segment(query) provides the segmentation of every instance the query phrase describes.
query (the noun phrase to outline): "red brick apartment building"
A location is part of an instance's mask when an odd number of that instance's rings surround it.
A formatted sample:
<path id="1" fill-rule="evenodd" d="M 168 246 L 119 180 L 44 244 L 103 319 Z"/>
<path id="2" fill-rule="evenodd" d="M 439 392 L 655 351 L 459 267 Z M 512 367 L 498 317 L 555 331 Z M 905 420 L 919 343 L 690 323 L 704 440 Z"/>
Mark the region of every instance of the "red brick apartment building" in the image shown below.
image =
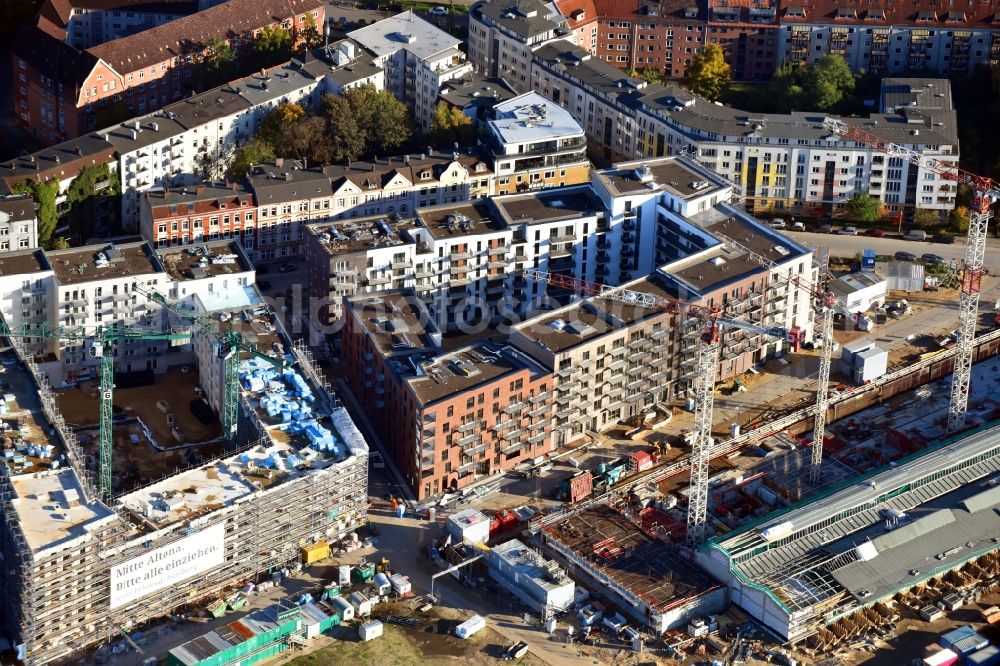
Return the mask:
<path id="1" fill-rule="evenodd" d="M 200 186 L 145 193 L 140 215 L 140 233 L 157 249 L 195 244 L 213 240 L 232 239 L 240 241 L 248 253 L 254 249 L 256 236 L 257 210 L 252 192 L 241 185 L 234 184 L 228 187 Z"/>
<path id="2" fill-rule="evenodd" d="M 14 112 L 19 122 L 45 144 L 53 144 L 95 130 L 97 111 L 106 104 L 123 101 L 134 114 L 152 112 L 191 93 L 195 66 L 210 37 L 221 36 L 239 49 L 264 27 L 281 25 L 297 36 L 306 26 L 308 15 L 321 27 L 325 20 L 323 0 L 230 0 L 193 13 L 197 3 L 172 2 L 158 3 L 123 0 L 45 0 L 33 27 L 21 32 L 12 50 Z M 90 19 L 82 32 L 78 17 Z M 125 36 L 102 41 L 123 32 Z M 75 45 L 92 43 L 84 48 Z"/>
<path id="3" fill-rule="evenodd" d="M 723 47 L 736 79 L 764 79 L 773 71 L 777 46 L 777 0 L 708 0 L 707 11 L 701 4 L 682 0 L 558 0 L 557 5 L 572 33 L 570 40 L 605 61 L 623 69 L 653 69 L 675 79 L 682 78 L 693 57 L 705 43 L 718 43 Z"/>
<path id="4" fill-rule="evenodd" d="M 344 299 L 343 357 L 350 386 L 390 455 L 419 499 L 466 487 L 478 478 L 500 472 L 552 450 L 552 375 L 520 351 L 490 343 L 476 343 L 446 352 L 441 347 L 441 337 L 420 299 L 410 290 L 394 290 Z"/>

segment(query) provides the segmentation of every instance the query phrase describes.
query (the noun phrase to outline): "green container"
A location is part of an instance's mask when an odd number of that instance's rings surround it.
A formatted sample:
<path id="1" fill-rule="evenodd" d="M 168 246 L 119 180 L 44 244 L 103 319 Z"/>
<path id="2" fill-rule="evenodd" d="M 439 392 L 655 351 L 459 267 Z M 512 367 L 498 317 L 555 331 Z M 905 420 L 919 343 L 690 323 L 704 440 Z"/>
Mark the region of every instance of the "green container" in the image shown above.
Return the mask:
<path id="1" fill-rule="evenodd" d="M 355 567 L 352 573 L 354 582 L 359 583 L 365 583 L 369 582 L 374 578 L 375 572 L 375 564 L 369 564 L 364 567 Z"/>
<path id="2" fill-rule="evenodd" d="M 217 618 L 224 616 L 227 610 L 227 604 L 225 600 L 220 599 L 215 601 L 207 607 L 208 612 L 214 617 Z"/>

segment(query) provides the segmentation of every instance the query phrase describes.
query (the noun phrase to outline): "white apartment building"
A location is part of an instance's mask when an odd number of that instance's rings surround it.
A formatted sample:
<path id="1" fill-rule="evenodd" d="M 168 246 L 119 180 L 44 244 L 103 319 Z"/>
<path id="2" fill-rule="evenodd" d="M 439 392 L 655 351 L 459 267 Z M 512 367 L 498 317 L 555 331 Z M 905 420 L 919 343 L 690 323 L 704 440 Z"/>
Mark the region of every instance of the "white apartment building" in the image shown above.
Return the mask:
<path id="1" fill-rule="evenodd" d="M 486 76 L 502 78 L 518 92 L 526 92 L 533 89 L 531 74 L 533 59 L 533 50 L 542 43 L 557 36 L 557 30 L 564 21 L 553 4 L 548 5 L 538 0 L 497 0 L 492 2 L 481 2 L 473 5 L 469 13 L 469 57 L 476 71 Z"/>
<path id="2" fill-rule="evenodd" d="M 12 327 L 60 327 L 69 331 L 79 330 L 79 337 L 30 339 L 25 341 L 52 385 L 59 386 L 97 377 L 100 356 L 94 354 L 93 336 L 97 329 L 120 326 L 159 332 L 184 329 L 187 325 L 150 300 L 145 292 L 156 291 L 181 306 L 194 308 L 194 298 L 213 299 L 253 284 L 255 274 L 249 260 L 238 243 L 225 241 L 156 252 L 147 242 L 95 245 L 67 250 L 14 252 L 0 262 L 0 308 L 5 322 Z M 165 372 L 170 365 L 189 361 L 191 350 L 189 338 L 171 341 L 120 341 L 115 348 L 116 372 L 125 373 L 143 371 Z"/>
<path id="3" fill-rule="evenodd" d="M 567 41 L 557 39 L 535 49 L 532 73 L 533 88 L 570 112 L 585 129 L 593 144 L 598 144 L 608 160 L 617 161 L 693 153 L 702 162 L 737 186 L 748 211 L 840 211 L 854 192 L 867 190 L 882 200 L 889 212 L 924 207 L 944 215 L 954 207 L 955 185 L 922 167 L 917 167 L 832 134 L 823 127 L 824 114 L 803 112 L 788 114 L 754 114 L 712 103 L 674 85 L 660 86 L 625 77 L 622 72 Z M 914 88 L 926 91 L 916 107 L 886 107 L 883 113 L 843 120 L 888 141 L 900 144 L 942 161 L 959 163 L 957 122 L 945 80 L 909 80 Z"/>
<path id="4" fill-rule="evenodd" d="M 377 90 L 385 89 L 385 72 L 376 62 L 376 58 L 352 40 L 344 39 L 329 45 L 323 49 L 303 56 L 303 69 L 321 81 L 320 88 L 324 94 L 340 95 L 346 90 L 371 84 Z"/>
<path id="5" fill-rule="evenodd" d="M 24 250 L 38 247 L 37 219 L 34 201 L 30 196 L 22 195 L 9 197 L 0 197 L 0 253 L 15 250 Z"/>
<path id="6" fill-rule="evenodd" d="M 410 11 L 406 11 L 347 34 L 350 39 L 375 55 L 376 65 L 385 70 L 385 88 L 391 91 L 400 100 L 410 105 L 412 113 L 419 127 L 424 131 L 428 130 L 442 84 L 450 80 L 459 78 L 473 68 L 459 48 L 461 41 Z"/>

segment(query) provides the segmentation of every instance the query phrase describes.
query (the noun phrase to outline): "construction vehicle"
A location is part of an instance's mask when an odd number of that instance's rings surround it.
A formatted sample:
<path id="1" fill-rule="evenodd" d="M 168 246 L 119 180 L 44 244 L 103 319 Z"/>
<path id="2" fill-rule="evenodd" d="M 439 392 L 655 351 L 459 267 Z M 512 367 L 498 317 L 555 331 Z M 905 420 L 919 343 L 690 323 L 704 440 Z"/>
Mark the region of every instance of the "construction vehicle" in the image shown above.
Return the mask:
<path id="1" fill-rule="evenodd" d="M 278 359 L 257 350 L 256 346 L 245 341 L 241 333 L 230 326 L 225 331 L 220 328 L 220 322 L 181 307 L 176 303 L 168 300 L 165 296 L 138 283 L 133 283 L 133 291 L 141 293 L 177 317 L 202 331 L 212 342 L 217 355 L 224 361 L 223 408 L 221 417 L 223 434 L 227 441 L 235 440 L 238 428 L 239 370 L 240 354 L 244 353 L 266 361 L 282 372 L 288 367 L 283 359 Z"/>
<path id="2" fill-rule="evenodd" d="M 92 357 L 99 358 L 99 407 L 98 450 L 98 494 L 104 502 L 110 501 L 112 493 L 113 405 L 115 347 L 119 341 L 188 341 L 191 334 L 182 332 L 158 332 L 114 326 L 110 327 L 81 327 L 70 329 L 62 327 L 54 328 L 41 325 L 34 327 L 24 326 L 12 328 L 0 322 L 0 337 L 13 338 L 41 338 L 81 342 L 89 351 Z"/>
<path id="3" fill-rule="evenodd" d="M 379 562 L 375 565 L 375 569 L 376 573 L 383 573 L 388 574 L 390 571 L 390 560 L 386 557 L 382 557 Z"/>
<path id="4" fill-rule="evenodd" d="M 919 152 L 881 139 L 862 129 L 835 118 L 824 118 L 823 127 L 847 141 L 853 141 L 894 158 L 900 159 L 955 183 L 969 187 L 975 196 L 969 212 L 970 218 L 961 282 L 957 349 L 954 358 L 954 368 L 948 420 L 948 432 L 953 433 L 963 429 L 965 425 L 974 356 L 974 345 L 984 264 L 988 224 L 993 215 L 992 206 L 1000 197 L 1000 187 L 990 178 L 977 175 L 959 168 L 956 157 L 954 163 L 926 156 Z"/>

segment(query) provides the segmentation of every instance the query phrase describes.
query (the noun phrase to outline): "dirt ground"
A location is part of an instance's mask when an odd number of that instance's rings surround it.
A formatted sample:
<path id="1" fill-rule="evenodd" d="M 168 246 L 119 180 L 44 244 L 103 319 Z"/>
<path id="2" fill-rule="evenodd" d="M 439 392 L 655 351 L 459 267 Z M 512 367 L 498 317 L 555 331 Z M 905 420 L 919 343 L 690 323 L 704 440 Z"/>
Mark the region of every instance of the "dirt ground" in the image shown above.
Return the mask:
<path id="1" fill-rule="evenodd" d="M 172 434 L 166 415 L 156 404 L 161 400 L 166 400 L 184 437 L 183 443 L 205 441 L 217 438 L 221 433 L 221 427 L 217 421 L 204 426 L 191 412 L 189 402 L 196 397 L 195 387 L 198 383 L 198 375 L 195 371 L 184 373 L 178 368 L 171 368 L 168 372 L 156 375 L 154 384 L 142 387 L 116 389 L 114 393 L 114 405 L 124 410 L 125 416 L 139 416 L 158 443 L 165 448 L 178 443 Z M 86 381 L 75 388 L 56 391 L 59 407 L 67 422 L 76 426 L 97 425 L 99 411 L 98 381 Z"/>

